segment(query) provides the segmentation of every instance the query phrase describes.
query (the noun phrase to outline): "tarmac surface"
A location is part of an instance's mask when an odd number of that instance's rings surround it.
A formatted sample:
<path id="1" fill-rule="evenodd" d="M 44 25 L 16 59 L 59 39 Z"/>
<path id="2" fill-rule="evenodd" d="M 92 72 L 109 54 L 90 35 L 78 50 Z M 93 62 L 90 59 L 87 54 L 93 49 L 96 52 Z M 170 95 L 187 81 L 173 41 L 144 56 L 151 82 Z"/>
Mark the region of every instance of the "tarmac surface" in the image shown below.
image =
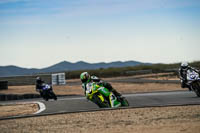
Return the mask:
<path id="1" fill-rule="evenodd" d="M 130 105 L 128 108 L 135 108 L 156 107 L 171 106 L 192 105 L 200 105 L 200 98 L 196 96 L 197 95 L 193 92 L 185 91 L 169 91 L 165 92 L 155 92 L 141 93 L 129 94 L 125 94 L 122 96 L 126 97 Z M 30 117 L 41 116 L 57 114 L 71 113 L 82 112 L 98 111 L 103 110 L 111 110 L 109 109 L 101 109 L 95 104 L 89 101 L 84 97 L 76 96 L 73 96 L 69 97 L 59 97 L 57 101 L 52 100 L 48 101 L 45 101 L 39 98 L 37 99 L 23 100 L 4 102 L 0 102 L 0 104 L 6 104 L 22 102 L 38 102 L 44 105 L 41 112 L 40 110 L 39 113 L 23 116 L 16 116 L 4 118 L 0 118 L 0 120 L 9 119 L 21 118 Z"/>
<path id="2" fill-rule="evenodd" d="M 122 96 L 126 97 L 130 105 L 130 107 L 137 108 L 145 107 L 164 106 L 186 105 L 200 104 L 200 98 L 198 98 L 194 92 L 182 91 L 175 91 L 171 92 L 159 92 L 145 93 L 127 94 Z M 98 110 L 99 108 L 97 105 L 85 99 L 87 98 L 84 97 L 75 97 L 71 98 L 64 98 L 60 99 L 57 101 L 51 101 L 45 102 L 43 101 L 46 107 L 46 110 L 40 113 L 42 114 L 49 113 L 68 112 L 74 112 L 89 111 Z"/>

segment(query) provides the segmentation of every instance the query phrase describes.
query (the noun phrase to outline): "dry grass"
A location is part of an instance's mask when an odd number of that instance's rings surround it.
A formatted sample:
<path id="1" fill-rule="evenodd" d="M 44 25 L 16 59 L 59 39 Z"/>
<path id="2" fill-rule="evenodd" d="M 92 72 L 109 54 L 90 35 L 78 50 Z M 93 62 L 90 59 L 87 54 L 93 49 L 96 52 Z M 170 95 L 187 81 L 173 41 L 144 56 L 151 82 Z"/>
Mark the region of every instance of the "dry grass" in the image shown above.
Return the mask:
<path id="1" fill-rule="evenodd" d="M 162 91 L 170 91 L 179 90 L 183 90 L 180 86 L 179 84 L 167 84 L 153 83 L 149 83 L 135 84 L 119 83 L 112 83 L 112 86 L 117 90 L 122 93 L 129 93 L 144 92 Z"/>
<path id="2" fill-rule="evenodd" d="M 185 106 L 181 107 L 166 107 L 158 108 L 160 107 L 152 108 L 126 109 L 121 109 L 109 111 L 88 112 L 80 113 L 68 114 L 40 117 L 21 119 L 0 121 L 1 132 L 13 133 L 13 132 L 17 133 L 26 132 L 34 132 L 39 133 L 43 132 L 54 133 L 72 133 L 70 132 L 77 133 L 103 133 L 101 132 L 120 133 L 122 132 L 125 133 L 129 132 L 144 133 L 200 133 L 200 106 Z"/>
<path id="3" fill-rule="evenodd" d="M 6 90 L 0 90 L 0 93 L 5 94 L 25 94 L 30 93 L 37 94 L 37 92 L 35 90 L 35 86 L 33 85 L 28 85 L 24 86 L 8 86 L 8 89 Z"/>
<path id="4" fill-rule="evenodd" d="M 29 103 L 22 103 L 20 104 L 16 104 L 4 105 L 0 105 L 0 111 L 1 109 L 0 117 L 16 116 L 21 115 L 32 114 L 38 111 L 38 109 L 39 109 L 37 104 Z"/>

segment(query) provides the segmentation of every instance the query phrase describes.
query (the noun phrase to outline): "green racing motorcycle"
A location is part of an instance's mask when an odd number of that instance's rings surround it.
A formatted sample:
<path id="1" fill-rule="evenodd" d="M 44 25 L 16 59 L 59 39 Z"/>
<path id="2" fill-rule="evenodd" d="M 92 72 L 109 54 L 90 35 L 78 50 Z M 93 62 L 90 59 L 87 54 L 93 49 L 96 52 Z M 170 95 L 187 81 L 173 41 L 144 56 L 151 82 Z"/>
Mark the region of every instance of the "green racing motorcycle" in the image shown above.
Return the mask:
<path id="1" fill-rule="evenodd" d="M 102 85 L 98 85 L 97 83 L 93 82 L 92 83 L 88 83 L 87 86 L 86 95 L 87 99 L 88 99 L 96 104 L 101 108 L 112 108 L 129 106 L 129 104 L 125 97 L 116 97 L 115 95 Z"/>

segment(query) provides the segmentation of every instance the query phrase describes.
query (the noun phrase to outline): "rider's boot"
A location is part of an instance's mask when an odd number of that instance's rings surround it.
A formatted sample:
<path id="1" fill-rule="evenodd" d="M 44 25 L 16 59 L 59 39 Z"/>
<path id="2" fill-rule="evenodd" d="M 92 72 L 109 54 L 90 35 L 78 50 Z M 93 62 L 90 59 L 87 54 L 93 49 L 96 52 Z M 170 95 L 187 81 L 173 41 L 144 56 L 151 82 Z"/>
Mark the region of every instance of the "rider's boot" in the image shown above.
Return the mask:
<path id="1" fill-rule="evenodd" d="M 115 96 L 119 96 L 120 98 L 121 94 L 116 91 L 112 86 L 111 84 L 107 82 L 103 82 L 103 86 L 107 88 L 109 91 L 113 92 Z"/>
<path id="2" fill-rule="evenodd" d="M 114 94 L 119 101 L 123 101 L 124 100 L 124 96 L 123 98 L 122 95 L 114 89 L 112 89 L 113 94 Z"/>
<path id="3" fill-rule="evenodd" d="M 191 87 L 188 85 L 187 85 L 185 81 L 181 81 L 181 87 L 184 88 L 188 88 L 189 91 L 192 91 Z"/>
<path id="4" fill-rule="evenodd" d="M 188 85 L 188 90 L 191 91 L 192 91 L 191 87 L 189 86 Z"/>
<path id="5" fill-rule="evenodd" d="M 113 93 L 119 100 L 123 98 L 121 94 L 114 89 L 111 84 L 107 82 L 103 82 L 103 86 L 107 88 L 110 92 L 114 92 Z"/>
<path id="6" fill-rule="evenodd" d="M 189 91 L 192 91 L 191 86 L 187 85 L 186 82 L 182 82 L 182 88 L 188 88 Z"/>
<path id="7" fill-rule="evenodd" d="M 112 91 L 116 97 L 121 97 L 121 94 L 114 89 L 112 89 Z"/>

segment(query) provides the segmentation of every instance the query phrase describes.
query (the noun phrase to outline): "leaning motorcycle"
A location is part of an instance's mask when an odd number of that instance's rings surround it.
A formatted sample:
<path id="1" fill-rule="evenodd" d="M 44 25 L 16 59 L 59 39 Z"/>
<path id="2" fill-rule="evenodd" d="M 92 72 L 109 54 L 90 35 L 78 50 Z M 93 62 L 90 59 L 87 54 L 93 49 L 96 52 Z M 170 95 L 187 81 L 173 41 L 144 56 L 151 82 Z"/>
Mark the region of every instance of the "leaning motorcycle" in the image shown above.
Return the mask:
<path id="1" fill-rule="evenodd" d="M 129 106 L 129 104 L 127 100 L 125 99 L 127 98 L 121 97 L 117 97 L 111 92 L 106 88 L 104 86 L 96 84 L 95 82 L 91 83 L 88 83 L 86 86 L 87 90 L 86 91 L 86 95 L 87 99 L 88 99 L 96 104 L 101 108 L 112 108 L 116 107 Z"/>
<path id="2" fill-rule="evenodd" d="M 41 94 L 43 95 L 41 95 L 44 100 L 49 101 L 47 100 L 51 99 L 57 100 L 57 97 L 53 91 L 52 86 L 48 84 L 43 84 L 42 87 L 42 93 Z"/>
<path id="3" fill-rule="evenodd" d="M 200 78 L 198 73 L 193 70 L 187 70 L 187 83 L 185 83 L 189 86 L 190 86 L 191 89 L 195 92 L 198 97 L 200 97 Z"/>

